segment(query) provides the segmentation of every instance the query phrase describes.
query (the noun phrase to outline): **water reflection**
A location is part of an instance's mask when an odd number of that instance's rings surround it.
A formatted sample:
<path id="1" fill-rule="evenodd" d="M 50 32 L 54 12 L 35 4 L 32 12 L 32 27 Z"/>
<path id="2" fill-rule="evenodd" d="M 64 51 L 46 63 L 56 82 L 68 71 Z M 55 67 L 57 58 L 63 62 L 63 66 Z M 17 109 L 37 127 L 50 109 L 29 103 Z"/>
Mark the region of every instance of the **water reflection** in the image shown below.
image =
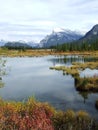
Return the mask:
<path id="1" fill-rule="evenodd" d="M 94 62 L 98 61 L 98 58 L 89 56 L 87 57 L 80 56 L 74 55 L 66 55 L 64 56 L 56 56 L 49 59 L 49 62 L 50 60 L 53 64 L 53 66 L 56 65 L 71 65 L 73 61 L 74 62 L 82 62 L 80 63 L 89 62 Z"/>
<path id="2" fill-rule="evenodd" d="M 79 92 L 79 93 L 83 99 L 84 104 L 85 104 L 87 99 L 88 99 L 88 95 L 91 93 L 85 92 Z"/>
<path id="3" fill-rule="evenodd" d="M 47 102 L 51 103 L 56 109 L 60 109 L 64 110 L 71 109 L 77 110 L 76 111 L 81 109 L 85 110 L 97 118 L 98 118 L 98 114 L 96 114 L 95 104 L 94 104 L 96 99 L 98 99 L 98 94 L 94 94 L 82 93 L 77 92 L 75 88 L 75 83 L 74 78 L 70 75 L 66 75 L 66 74 L 61 72 L 61 71 L 50 70 L 49 67 L 55 65 L 66 65 L 70 66 L 72 63 L 73 62 L 84 62 L 84 58 L 81 56 L 47 56 L 45 57 L 31 57 L 11 58 L 7 58 L 7 62 L 6 64 L 7 68 L 9 65 L 11 68 L 11 70 L 8 75 L 3 77 L 3 80 L 5 83 L 3 88 L 0 88 L 0 96 L 5 99 L 8 100 L 12 100 L 21 101 L 25 99 L 25 100 L 32 95 L 40 101 Z"/>
<path id="4" fill-rule="evenodd" d="M 3 80 L 2 80 L 4 75 L 6 75 L 6 65 L 5 67 L 6 63 L 6 60 L 1 58 L 0 56 L 0 88 L 4 87 L 4 83 Z"/>
<path id="5" fill-rule="evenodd" d="M 88 57 L 84 57 L 84 62 L 94 62 L 98 61 L 98 58 L 97 57 L 89 56 Z"/>
<path id="6" fill-rule="evenodd" d="M 86 69 L 80 72 L 80 77 L 91 77 L 98 76 L 98 70 L 96 69 L 90 70 L 92 69 L 87 68 Z"/>
<path id="7" fill-rule="evenodd" d="M 54 64 L 52 65 L 57 65 L 58 63 L 58 65 L 62 64 L 66 64 L 69 65 L 67 64 L 71 65 L 73 61 L 74 62 L 81 62 L 79 61 L 83 62 L 83 57 L 79 56 L 72 55 L 74 56 L 71 55 L 69 56 L 56 56 L 53 58 L 49 59 L 49 61 L 50 61 Z"/>

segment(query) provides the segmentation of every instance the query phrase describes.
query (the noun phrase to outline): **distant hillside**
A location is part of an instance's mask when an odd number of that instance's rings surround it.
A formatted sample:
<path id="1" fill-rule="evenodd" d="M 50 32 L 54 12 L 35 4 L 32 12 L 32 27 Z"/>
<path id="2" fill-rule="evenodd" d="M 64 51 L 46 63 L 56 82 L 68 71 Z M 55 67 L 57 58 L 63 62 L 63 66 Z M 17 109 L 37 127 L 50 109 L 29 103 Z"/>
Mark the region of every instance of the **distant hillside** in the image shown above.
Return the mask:
<path id="1" fill-rule="evenodd" d="M 25 43 L 15 42 L 8 42 L 3 46 L 8 48 L 11 49 L 24 49 L 22 48 L 26 49 L 33 48 L 31 46 Z"/>
<path id="2" fill-rule="evenodd" d="M 52 34 L 48 35 L 42 40 L 41 39 L 40 43 L 42 46 L 47 48 L 52 46 L 59 45 L 61 44 L 70 42 L 75 41 L 81 38 L 83 35 L 74 31 L 66 30 L 61 30 L 63 31 L 57 32 L 53 31 Z"/>
<path id="3" fill-rule="evenodd" d="M 80 38 L 80 40 L 78 41 L 83 42 L 89 42 L 89 43 L 94 41 L 98 39 L 98 24 L 94 26 L 91 30 L 86 33 L 84 37 Z"/>

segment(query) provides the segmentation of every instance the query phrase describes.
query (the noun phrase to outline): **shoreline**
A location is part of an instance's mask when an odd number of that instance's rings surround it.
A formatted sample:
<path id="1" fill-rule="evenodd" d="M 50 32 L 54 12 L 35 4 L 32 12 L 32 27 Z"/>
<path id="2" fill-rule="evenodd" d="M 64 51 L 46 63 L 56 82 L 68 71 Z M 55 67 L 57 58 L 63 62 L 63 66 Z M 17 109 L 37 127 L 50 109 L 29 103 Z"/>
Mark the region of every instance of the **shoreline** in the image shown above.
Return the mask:
<path id="1" fill-rule="evenodd" d="M 20 50 L 12 50 L 4 49 L 0 48 L 0 56 L 15 57 L 19 57 L 17 56 L 24 57 L 26 56 L 31 57 L 43 56 L 52 55 L 56 55 L 60 56 L 67 55 L 80 55 L 85 57 L 90 56 L 92 56 L 98 58 L 98 51 L 80 51 L 82 52 L 78 51 L 66 52 L 56 52 L 55 50 L 51 49 L 39 49 L 25 50 L 26 51 Z"/>

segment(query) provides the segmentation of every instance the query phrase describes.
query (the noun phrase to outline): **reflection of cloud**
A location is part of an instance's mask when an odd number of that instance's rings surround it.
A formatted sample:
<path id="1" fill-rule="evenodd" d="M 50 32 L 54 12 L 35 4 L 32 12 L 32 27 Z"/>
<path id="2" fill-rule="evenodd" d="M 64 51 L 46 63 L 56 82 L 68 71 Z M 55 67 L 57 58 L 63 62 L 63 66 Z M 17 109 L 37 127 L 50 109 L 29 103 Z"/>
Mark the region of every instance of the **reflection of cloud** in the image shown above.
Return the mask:
<path id="1" fill-rule="evenodd" d="M 80 73 L 81 78 L 82 77 L 86 76 L 90 77 L 94 76 L 98 76 L 98 70 L 93 69 L 95 70 L 87 69 L 86 69 Z"/>

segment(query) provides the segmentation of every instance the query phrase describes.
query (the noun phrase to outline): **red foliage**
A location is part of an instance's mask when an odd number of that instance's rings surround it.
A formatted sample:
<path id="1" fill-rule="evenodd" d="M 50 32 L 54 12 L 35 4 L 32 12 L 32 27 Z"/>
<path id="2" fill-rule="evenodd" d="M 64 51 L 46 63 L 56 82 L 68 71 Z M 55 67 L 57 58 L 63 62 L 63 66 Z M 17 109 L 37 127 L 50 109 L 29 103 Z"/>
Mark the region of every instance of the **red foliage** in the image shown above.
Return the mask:
<path id="1" fill-rule="evenodd" d="M 26 109 L 23 109 L 15 110 L 15 106 L 14 108 L 13 105 L 9 104 L 2 106 L 0 106 L 0 130 L 54 130 L 54 128 L 51 120 L 52 114 L 52 112 L 50 111 L 42 105 L 38 106 L 37 104 L 36 106 L 31 108 L 30 110 L 25 108 Z"/>

